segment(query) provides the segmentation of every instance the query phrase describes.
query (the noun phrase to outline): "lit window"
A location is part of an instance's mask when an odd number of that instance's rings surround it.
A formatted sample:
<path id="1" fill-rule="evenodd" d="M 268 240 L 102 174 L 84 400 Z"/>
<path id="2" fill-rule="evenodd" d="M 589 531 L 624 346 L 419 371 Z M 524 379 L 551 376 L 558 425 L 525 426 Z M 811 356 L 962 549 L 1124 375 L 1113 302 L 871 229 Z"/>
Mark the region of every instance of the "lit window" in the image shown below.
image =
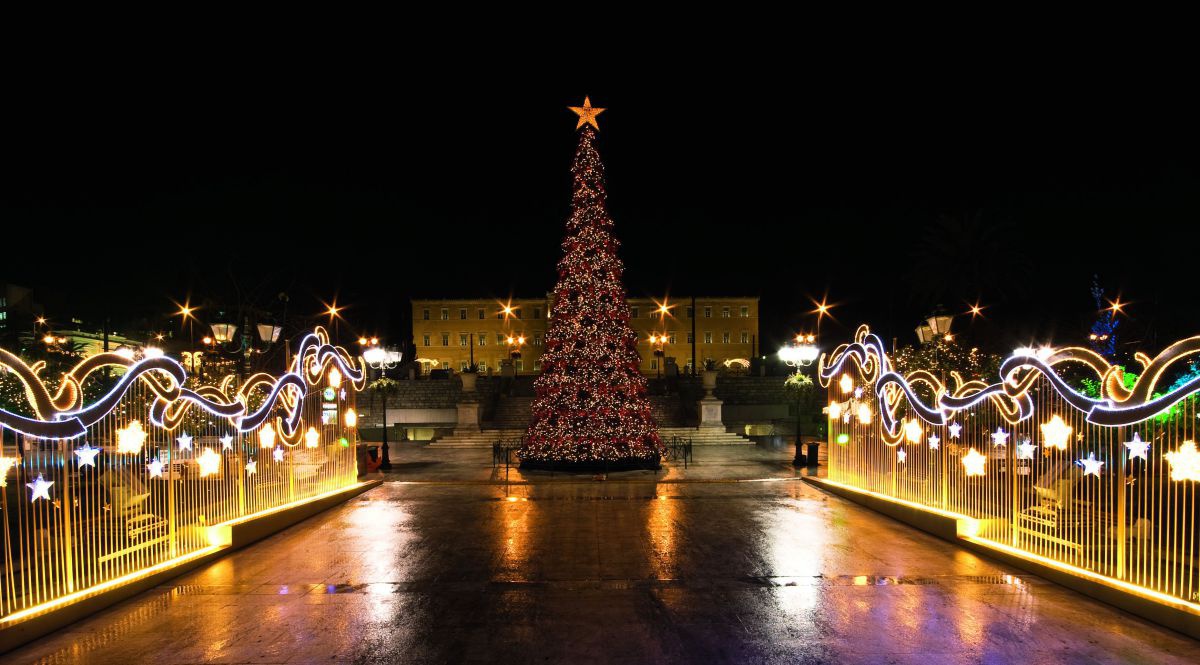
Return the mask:
<path id="1" fill-rule="evenodd" d="M 721 314 L 722 318 L 730 318 L 731 314 L 731 309 L 727 306 L 723 307 Z"/>
<path id="2" fill-rule="evenodd" d="M 477 337 L 478 337 L 478 346 L 486 346 L 487 342 L 487 337 L 486 333 L 479 333 Z"/>
<path id="3" fill-rule="evenodd" d="M 748 331 L 742 331 L 740 334 L 740 342 L 743 344 L 749 344 L 749 335 Z"/>
<path id="4" fill-rule="evenodd" d="M 730 332 L 726 331 L 722 333 L 722 344 L 729 344 L 731 339 Z"/>
<path id="5" fill-rule="evenodd" d="M 706 306 L 703 308 L 704 318 L 712 318 L 712 307 L 710 306 Z"/>
<path id="6" fill-rule="evenodd" d="M 428 334 L 424 334 L 423 337 L 423 346 L 427 347 L 431 345 L 431 336 Z"/>
<path id="7" fill-rule="evenodd" d="M 467 318 L 467 309 L 465 308 L 460 308 L 459 310 L 460 320 L 466 320 Z"/>
<path id="8" fill-rule="evenodd" d="M 689 331 L 686 335 L 686 343 L 688 344 L 692 344 L 693 342 L 693 333 Z"/>
<path id="9" fill-rule="evenodd" d="M 712 344 L 712 332 L 706 331 L 703 335 L 703 344 Z"/>
<path id="10" fill-rule="evenodd" d="M 487 370 L 487 366 L 486 361 L 485 361 L 481 359 L 478 363 L 478 368 L 480 372 L 486 372 Z"/>
<path id="11" fill-rule="evenodd" d="M 441 308 L 440 312 L 440 316 L 441 320 L 449 320 L 449 310 L 446 308 Z"/>
<path id="12" fill-rule="evenodd" d="M 650 361 L 650 369 L 653 370 L 657 370 L 658 368 L 658 359 L 653 357 Z"/>
<path id="13" fill-rule="evenodd" d="M 496 342 L 499 346 L 499 344 L 503 344 L 505 341 L 505 335 L 502 333 L 497 333 L 496 336 Z"/>
<path id="14" fill-rule="evenodd" d="M 749 306 L 741 306 L 739 315 L 743 318 L 749 318 Z"/>
<path id="15" fill-rule="evenodd" d="M 542 346 L 543 339 L 542 335 L 539 334 L 534 336 L 533 341 L 533 346 Z"/>
<path id="16" fill-rule="evenodd" d="M 461 332 L 460 337 L 460 347 L 468 347 L 468 339 L 469 335 Z"/>
<path id="17" fill-rule="evenodd" d="M 441 337 L 442 339 L 442 346 L 446 347 L 447 346 L 449 345 L 449 334 L 447 333 L 442 333 Z"/>
<path id="18" fill-rule="evenodd" d="M 668 334 L 668 344 L 675 344 L 676 342 L 676 332 L 671 330 Z"/>

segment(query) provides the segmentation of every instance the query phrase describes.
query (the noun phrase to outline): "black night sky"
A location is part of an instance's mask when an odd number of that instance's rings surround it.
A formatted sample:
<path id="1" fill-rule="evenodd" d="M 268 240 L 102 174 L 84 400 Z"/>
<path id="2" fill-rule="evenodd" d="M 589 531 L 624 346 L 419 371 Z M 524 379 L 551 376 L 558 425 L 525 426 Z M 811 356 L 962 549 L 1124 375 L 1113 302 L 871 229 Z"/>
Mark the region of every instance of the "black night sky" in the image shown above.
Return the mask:
<path id="1" fill-rule="evenodd" d="M 0 280 L 33 287 L 51 319 L 168 315 L 174 300 L 250 298 L 267 302 L 286 289 L 295 309 L 316 313 L 335 295 L 353 329 L 398 338 L 405 328 L 408 296 L 538 295 L 550 288 L 569 197 L 575 118 L 566 108 L 588 96 L 602 107 L 600 149 L 608 170 L 609 199 L 631 295 L 761 295 L 763 339 L 769 351 L 796 329 L 811 327 L 811 299 L 827 295 L 837 321 L 822 324 L 830 344 L 862 322 L 912 343 L 914 326 L 939 303 L 958 314 L 978 298 L 987 316 L 970 330 L 978 343 L 1009 349 L 1013 343 L 1082 341 L 1096 312 L 1088 291 L 1094 273 L 1109 292 L 1130 303 L 1124 337 L 1151 352 L 1180 336 L 1200 332 L 1195 267 L 1200 200 L 1196 115 L 1185 91 L 1131 69 L 1114 70 L 1105 62 L 921 69 L 904 67 L 746 74 L 735 69 L 682 72 L 663 64 L 644 67 L 638 79 L 586 73 L 515 77 L 511 72 L 422 74 L 289 66 L 279 60 L 267 65 L 192 64 L 151 69 L 79 65 L 52 74 L 33 72 L 9 84 L 0 205 L 7 243 Z"/>

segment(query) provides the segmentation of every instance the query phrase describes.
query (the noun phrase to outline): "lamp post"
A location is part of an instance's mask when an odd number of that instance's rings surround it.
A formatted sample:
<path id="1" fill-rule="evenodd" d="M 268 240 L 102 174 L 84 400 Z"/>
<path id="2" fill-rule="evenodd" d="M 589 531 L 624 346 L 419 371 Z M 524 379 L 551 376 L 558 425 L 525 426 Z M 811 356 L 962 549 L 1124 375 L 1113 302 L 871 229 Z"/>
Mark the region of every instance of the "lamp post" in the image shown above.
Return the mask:
<path id="1" fill-rule="evenodd" d="M 787 366 L 796 368 L 796 374 L 802 374 L 802 368 L 811 365 L 819 356 L 819 349 L 816 344 L 816 336 L 811 334 L 807 335 L 800 334 L 796 336 L 794 343 L 779 349 L 778 356 Z M 797 391 L 797 410 L 795 452 L 793 462 L 793 467 L 811 466 L 807 461 L 816 462 L 816 455 L 807 455 L 808 461 L 801 453 L 802 392 Z"/>
<path id="2" fill-rule="evenodd" d="M 521 348 L 525 343 L 525 336 L 510 336 L 506 339 L 506 343 L 509 349 L 510 358 L 512 358 L 514 362 L 514 376 L 517 372 L 516 361 L 521 358 Z"/>
<path id="3" fill-rule="evenodd" d="M 368 366 L 380 371 L 383 379 L 386 379 L 385 371 L 394 367 L 401 357 L 400 352 L 391 352 L 377 346 L 373 346 L 363 351 L 363 358 Z M 380 386 L 386 385 L 377 382 L 372 390 L 372 408 L 373 408 L 375 394 L 382 392 L 383 407 L 382 412 L 382 439 L 380 453 L 380 468 L 389 471 L 392 467 L 390 460 L 388 437 L 388 424 L 386 420 L 386 402 L 388 393 L 391 392 L 391 383 L 387 384 L 387 388 L 381 391 Z M 378 339 L 373 337 L 368 340 L 364 338 L 361 341 L 378 343 Z"/>
<path id="4" fill-rule="evenodd" d="M 665 355 L 663 345 L 667 340 L 667 336 L 664 332 L 662 335 L 651 334 L 649 338 L 650 343 L 655 346 L 653 353 L 657 360 L 656 366 L 657 368 L 657 377 L 661 379 L 662 375 L 662 366 Z"/>

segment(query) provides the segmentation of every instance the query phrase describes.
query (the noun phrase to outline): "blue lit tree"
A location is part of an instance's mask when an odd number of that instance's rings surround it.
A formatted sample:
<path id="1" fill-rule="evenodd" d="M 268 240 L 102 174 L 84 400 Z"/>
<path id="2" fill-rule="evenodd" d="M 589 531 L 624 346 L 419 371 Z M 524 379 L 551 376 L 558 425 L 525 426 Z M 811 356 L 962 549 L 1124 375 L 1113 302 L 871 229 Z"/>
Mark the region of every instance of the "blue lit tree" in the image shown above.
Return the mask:
<path id="1" fill-rule="evenodd" d="M 1098 311 L 1097 316 L 1091 327 L 1089 337 L 1090 348 L 1111 361 L 1115 355 L 1116 349 L 1116 332 L 1120 322 L 1116 317 L 1116 313 L 1110 309 L 1105 307 L 1104 290 L 1099 284 L 1099 277 L 1094 274 L 1091 292 Z"/>

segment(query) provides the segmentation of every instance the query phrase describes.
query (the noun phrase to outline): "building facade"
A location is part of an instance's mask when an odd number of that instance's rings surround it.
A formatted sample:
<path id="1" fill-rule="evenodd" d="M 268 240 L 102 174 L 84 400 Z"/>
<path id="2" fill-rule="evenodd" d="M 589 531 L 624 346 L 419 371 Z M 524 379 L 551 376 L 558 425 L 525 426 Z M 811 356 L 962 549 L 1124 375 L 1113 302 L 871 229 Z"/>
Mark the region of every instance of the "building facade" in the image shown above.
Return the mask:
<path id="1" fill-rule="evenodd" d="M 503 302 L 487 299 L 416 299 L 412 301 L 414 342 L 423 370 L 440 369 L 463 370 L 473 359 L 483 373 L 498 373 L 515 349 L 519 349 L 520 357 L 512 361 L 517 372 L 527 374 L 540 372 L 544 338 L 550 322 L 551 298 L 518 298 Z M 628 298 L 631 325 L 638 334 L 642 373 L 658 375 L 673 363 L 681 372 L 690 370 L 694 359 L 701 367 L 708 359 L 728 369 L 745 369 L 758 350 L 759 299 L 755 297 L 696 297 L 694 307 L 691 298 L 675 298 L 665 305 L 650 298 Z"/>

